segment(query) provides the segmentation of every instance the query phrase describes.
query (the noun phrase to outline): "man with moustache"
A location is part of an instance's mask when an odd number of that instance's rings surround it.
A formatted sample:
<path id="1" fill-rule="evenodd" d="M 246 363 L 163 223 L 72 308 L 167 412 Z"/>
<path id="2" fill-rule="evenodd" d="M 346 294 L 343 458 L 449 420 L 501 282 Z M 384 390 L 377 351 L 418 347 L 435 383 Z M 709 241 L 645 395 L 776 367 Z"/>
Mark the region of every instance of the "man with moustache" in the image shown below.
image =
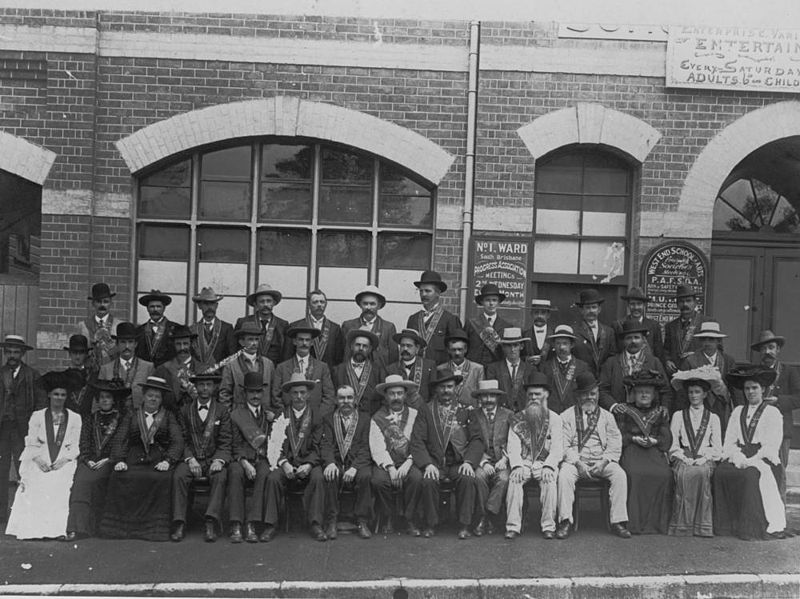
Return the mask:
<path id="1" fill-rule="evenodd" d="M 463 381 L 456 386 L 455 399 L 460 404 L 471 407 L 477 407 L 477 400 L 473 397 L 473 392 L 478 386 L 478 382 L 484 379 L 484 368 L 482 364 L 471 361 L 466 358 L 469 348 L 469 338 L 466 332 L 461 330 L 457 330 L 445 339 L 445 342 L 450 360 L 437 366 L 437 371 L 449 370 L 461 376 Z"/>
<path id="2" fill-rule="evenodd" d="M 382 372 L 380 367 L 374 364 L 372 357 L 373 349 L 378 343 L 377 337 L 371 332 L 359 329 L 353 329 L 347 333 L 347 346 L 349 350 L 349 359 L 335 367 L 331 374 L 334 387 L 338 389 L 343 386 L 348 385 L 353 388 L 356 408 L 360 411 L 365 412 L 371 416 L 381 407 L 381 397 L 377 390 L 377 385 L 382 381 Z"/>
<path id="3" fill-rule="evenodd" d="M 573 355 L 573 350 L 576 338 L 572 327 L 568 325 L 558 325 L 548 339 L 553 348 L 553 353 L 540 367 L 541 371 L 547 376 L 550 388 L 548 403 L 550 409 L 560 414 L 565 410 L 575 405 L 575 399 L 576 379 L 580 374 L 589 372 L 589 366 L 584 362 Z"/>
<path id="4" fill-rule="evenodd" d="M 113 337 L 121 320 L 114 316 L 111 312 L 112 299 L 116 294 L 111 292 L 110 287 L 104 282 L 93 284 L 90 294 L 87 299 L 91 302 L 93 314 L 82 321 L 78 324 L 77 333 L 87 338 L 93 348 L 91 370 L 98 371 L 101 366 L 112 359 L 115 346 Z"/>
<path id="5" fill-rule="evenodd" d="M 547 324 L 553 312 L 557 310 L 548 299 L 532 299 L 531 304 L 532 325 L 522 335 L 530 339 L 523 347 L 523 358 L 537 368 L 541 368 L 544 362 L 550 358 L 553 352 L 553 348 L 548 338 L 552 333 L 552 327 Z"/>
<path id="6" fill-rule="evenodd" d="M 252 321 L 245 321 L 234 333 L 241 350 L 236 359 L 229 362 L 222 368 L 222 379 L 219 392 L 219 401 L 232 409 L 246 404 L 246 396 L 244 384 L 246 374 L 253 371 L 261 376 L 265 407 L 269 407 L 271 399 L 271 388 L 273 381 L 275 368 L 271 360 L 258 353 L 259 348 L 264 332 L 260 325 Z"/>
<path id="7" fill-rule="evenodd" d="M 68 386 L 67 390 L 68 394 L 65 407 L 80 415 L 83 419 L 91 413 L 93 394 L 87 388 L 88 382 L 97 378 L 97 371 L 91 371 L 89 366 L 91 351 L 87 338 L 83 335 L 70 335 L 69 344 L 62 349 L 68 352 L 70 365 L 63 373 Z"/>
<path id="8" fill-rule="evenodd" d="M 373 348 L 373 360 L 376 365 L 384 368 L 398 359 L 398 351 L 393 339 L 396 332 L 395 325 L 379 316 L 378 312 L 386 305 L 386 298 L 375 285 L 369 285 L 356 294 L 355 301 L 361 310 L 361 316 L 342 322 L 342 332 L 346 337 L 351 330 L 365 330 L 374 334 L 379 341 Z M 344 356 L 345 362 L 349 357 L 347 347 Z"/>
<path id="9" fill-rule="evenodd" d="M 526 401 L 523 383 L 535 367 L 521 359 L 521 354 L 524 343 L 531 340 L 523 337 L 520 327 L 511 327 L 503 330 L 501 338 L 498 342 L 502 347 L 504 359 L 489 365 L 486 370 L 486 379 L 497 380 L 501 389 L 505 392 L 506 407 L 516 412 L 524 408 Z"/>
<path id="10" fill-rule="evenodd" d="M 613 328 L 599 321 L 599 317 L 604 300 L 597 290 L 592 288 L 581 291 L 575 305 L 579 308 L 581 315 L 581 320 L 573 327 L 576 338 L 573 351 L 576 357 L 584 361 L 589 367 L 594 376 L 598 377 L 603 365 L 607 359 L 616 353 L 616 342 Z"/>
<path id="11" fill-rule="evenodd" d="M 477 315 L 468 321 L 467 326 L 468 339 L 467 343 L 469 350 L 466 358 L 485 367 L 489 364 L 502 358 L 502 352 L 497 342 L 503 329 L 514 325 L 498 314 L 498 306 L 507 298 L 494 283 L 487 283 L 481 287 L 480 293 L 475 296 L 475 300 L 480 308 Z"/>
<path id="12" fill-rule="evenodd" d="M 25 438 L 28 433 L 29 420 L 34 411 L 47 407 L 48 399 L 39 372 L 23 362 L 25 353 L 34 349 L 25 343 L 24 337 L 17 335 L 6 335 L 4 341 L 0 344 L 6 361 L 0 370 L 0 523 L 8 520 L 9 471 L 12 457 L 18 472 L 20 465 L 20 457 L 25 445 Z"/>
<path id="13" fill-rule="evenodd" d="M 275 412 L 282 412 L 287 402 L 283 394 L 283 386 L 291 377 L 293 373 L 302 373 L 306 380 L 311 380 L 317 383 L 310 391 L 308 401 L 313 410 L 321 416 L 331 412 L 335 406 L 335 394 L 330 372 L 327 365 L 323 362 L 312 357 L 311 352 L 314 340 L 319 337 L 320 331 L 312 327 L 302 326 L 291 327 L 286 332 L 286 337 L 295 345 L 295 353 L 292 357 L 277 365 L 275 372 L 275 379 L 272 389 L 272 407 Z"/>
<path id="14" fill-rule="evenodd" d="M 164 378 L 173 391 L 164 400 L 164 406 L 169 409 L 179 410 L 183 406 L 197 399 L 197 392 L 194 385 L 191 381 L 191 377 L 202 372 L 207 368 L 204 364 L 199 364 L 192 354 L 191 350 L 192 344 L 196 337 L 189 327 L 178 325 L 173 330 L 170 339 L 175 349 L 175 357 L 166 362 L 156 369 L 156 376 Z"/>
<path id="15" fill-rule="evenodd" d="M 105 364 L 101 367 L 98 378 L 102 380 L 111 380 L 118 379 L 122 381 L 124 387 L 130 390 L 124 405 L 127 410 L 140 408 L 143 401 L 143 390 L 142 386 L 154 372 L 154 367 L 152 363 L 138 357 L 136 352 L 139 335 L 136 327 L 131 323 L 123 322 L 118 325 L 116 334 L 113 338 L 116 344 L 115 349 L 116 358 L 112 361 Z"/>
<path id="16" fill-rule="evenodd" d="M 321 332 L 314 340 L 311 349 L 311 356 L 327 364 L 331 373 L 338 364 L 342 363 L 345 349 L 345 339 L 340 325 L 327 318 L 325 312 L 328 302 L 325 293 L 317 288 L 308 294 L 306 317 L 291 323 L 288 328 L 302 327 L 307 328 L 313 328 Z M 295 351 L 293 342 L 287 339 L 284 348 L 283 356 L 284 360 L 291 358 Z"/>
<path id="17" fill-rule="evenodd" d="M 681 361 L 690 354 L 700 349 L 702 344 L 694 335 L 700 329 L 701 323 L 711 320 L 697 309 L 697 293 L 691 285 L 685 284 L 678 284 L 674 297 L 679 311 L 679 316 L 665 325 L 664 347 L 665 367 L 667 374 L 671 375 L 678 371 Z"/>
<path id="18" fill-rule="evenodd" d="M 721 349 L 722 340 L 728 336 L 721 331 L 719 323 L 710 320 L 701 323 L 693 338 L 701 344 L 700 349 L 686 356 L 679 364 L 679 371 L 691 370 L 705 366 L 711 366 L 717 369 L 720 373 L 722 381 L 726 381 L 728 373 L 736 367 L 736 360 Z M 719 386 L 715 385 L 710 389 L 706 400 L 710 411 L 719 417 L 724 436 L 734 405 L 734 400 L 726 384 L 722 383 Z M 678 395 L 677 409 L 689 408 L 689 401 L 682 388 Z"/>
<path id="19" fill-rule="evenodd" d="M 169 295 L 162 293 L 158 290 L 152 290 L 147 294 L 143 295 L 139 300 L 139 304 L 145 307 L 149 315 L 149 320 L 137 328 L 137 343 L 136 350 L 138 358 L 151 362 L 156 368 L 175 357 L 174 345 L 170 341 L 174 328 L 179 325 L 167 319 L 164 314 L 166 307 L 171 304 L 172 299 Z"/>
<path id="20" fill-rule="evenodd" d="M 421 357 L 426 344 L 423 338 L 413 329 L 405 329 L 393 337 L 394 342 L 399 346 L 399 360 L 387 366 L 385 370 L 387 375 L 400 375 L 406 380 L 412 381 L 416 385 L 417 390 L 409 391 L 406 401 L 409 406 L 417 409 L 429 399 L 429 382 L 435 377 L 436 365 L 433 361 Z"/>
<path id="21" fill-rule="evenodd" d="M 219 303 L 224 297 L 215 293 L 212 287 L 204 287 L 199 294 L 192 297 L 192 301 L 200 311 L 202 316 L 200 320 L 190 326 L 190 330 L 195 336 L 192 345 L 193 356 L 202 364 L 213 365 L 218 363 L 238 350 L 232 324 L 221 320 L 216 316 Z"/>
<path id="22" fill-rule="evenodd" d="M 615 321 L 612 326 L 616 334 L 617 342 L 617 352 L 621 353 L 625 348 L 622 333 L 622 327 L 626 320 L 631 320 L 646 328 L 646 341 L 652 354 L 664 365 L 664 352 L 662 331 L 659 323 L 645 316 L 646 304 L 651 300 L 637 287 L 631 287 L 626 294 L 620 297 L 627 302 L 628 316 Z"/>
<path id="23" fill-rule="evenodd" d="M 418 289 L 420 299 L 423 309 L 408 318 L 406 328 L 416 330 L 425 343 L 422 349 L 421 357 L 432 360 L 436 364 L 441 364 L 448 359 L 444 341 L 446 337 L 463 328 L 458 317 L 443 308 L 440 297 L 448 288 L 437 271 L 425 271 L 414 284 Z"/>
<path id="24" fill-rule="evenodd" d="M 274 364 L 279 364 L 282 360 L 282 356 L 285 339 L 285 332 L 288 327 L 288 322 L 273 313 L 274 308 L 283 300 L 281 292 L 272 288 L 269 284 L 261 283 L 254 292 L 247 297 L 247 304 L 255 309 L 254 314 L 238 318 L 233 329 L 238 330 L 247 322 L 254 323 L 263 333 L 259 341 L 258 354 L 267 358 Z"/>

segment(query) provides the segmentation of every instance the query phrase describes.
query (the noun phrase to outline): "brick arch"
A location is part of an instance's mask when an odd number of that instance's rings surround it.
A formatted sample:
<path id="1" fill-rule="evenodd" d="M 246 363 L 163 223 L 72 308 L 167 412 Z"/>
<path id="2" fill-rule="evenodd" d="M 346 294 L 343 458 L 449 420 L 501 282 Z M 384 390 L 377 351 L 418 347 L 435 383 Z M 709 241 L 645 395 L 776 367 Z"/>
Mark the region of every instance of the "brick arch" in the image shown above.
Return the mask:
<path id="1" fill-rule="evenodd" d="M 570 144 L 601 144 L 620 149 L 641 163 L 644 161 L 661 136 L 660 132 L 640 119 L 595 103 L 578 103 L 577 106 L 554 111 L 541 116 L 516 131 L 533 157 L 537 159 L 551 151 Z"/>
<path id="2" fill-rule="evenodd" d="M 174 116 L 141 129 L 117 142 L 117 147 L 132 174 L 172 155 L 203 145 L 243 137 L 275 135 L 291 137 L 306 137 L 346 144 L 370 152 L 399 164 L 434 184 L 438 184 L 450 168 L 454 158 L 439 146 L 423 136 L 408 129 L 364 113 L 329 104 L 307 101 L 294 97 L 281 96 L 272 98 L 246 101 L 212 106 Z"/>
<path id="3" fill-rule="evenodd" d="M 56 153 L 36 145 L 22 138 L 9 133 L 0 131 L 0 169 L 30 181 L 39 185 L 43 185 L 56 158 Z"/>

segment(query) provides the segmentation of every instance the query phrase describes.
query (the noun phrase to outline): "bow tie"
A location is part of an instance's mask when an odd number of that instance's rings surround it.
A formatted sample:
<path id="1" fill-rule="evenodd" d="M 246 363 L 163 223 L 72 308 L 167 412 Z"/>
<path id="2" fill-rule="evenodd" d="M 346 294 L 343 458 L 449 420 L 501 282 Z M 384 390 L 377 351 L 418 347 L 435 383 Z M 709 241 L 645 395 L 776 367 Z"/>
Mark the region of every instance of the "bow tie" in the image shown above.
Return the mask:
<path id="1" fill-rule="evenodd" d="M 206 405 L 199 405 L 198 408 L 199 411 L 206 411 L 208 410 L 208 406 Z"/>

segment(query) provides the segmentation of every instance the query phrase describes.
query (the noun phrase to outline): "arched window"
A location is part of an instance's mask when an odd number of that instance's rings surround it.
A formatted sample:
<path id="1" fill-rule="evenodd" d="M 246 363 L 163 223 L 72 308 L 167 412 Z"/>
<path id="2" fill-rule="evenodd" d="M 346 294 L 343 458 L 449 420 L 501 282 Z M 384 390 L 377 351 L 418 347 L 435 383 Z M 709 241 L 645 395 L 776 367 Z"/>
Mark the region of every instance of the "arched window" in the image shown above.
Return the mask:
<path id="1" fill-rule="evenodd" d="M 767 233 L 800 234 L 800 214 L 798 214 L 798 197 L 788 198 L 775 191 L 771 186 L 755 178 L 740 178 L 725 187 L 718 195 L 714 209 L 713 231 L 723 233 Z"/>
<path id="2" fill-rule="evenodd" d="M 417 300 L 412 283 L 420 271 L 430 267 L 433 241 L 434 188 L 392 164 L 359 150 L 295 139 L 268 139 L 246 144 L 198 152 L 146 174 L 140 179 L 137 218 L 137 292 L 158 288 L 173 295 L 172 318 L 194 320 L 188 298 L 202 287 L 211 286 L 228 298 L 220 303 L 219 316 L 228 321 L 246 313 L 245 296 L 263 281 L 282 291 L 285 298 L 277 312 L 289 320 L 302 317 L 307 290 L 320 287 L 329 297 L 328 314 L 334 319 L 352 318 L 358 310 L 353 303 L 354 294 L 366 284 L 377 284 L 391 301 L 386 316 L 398 321 L 414 311 Z"/>

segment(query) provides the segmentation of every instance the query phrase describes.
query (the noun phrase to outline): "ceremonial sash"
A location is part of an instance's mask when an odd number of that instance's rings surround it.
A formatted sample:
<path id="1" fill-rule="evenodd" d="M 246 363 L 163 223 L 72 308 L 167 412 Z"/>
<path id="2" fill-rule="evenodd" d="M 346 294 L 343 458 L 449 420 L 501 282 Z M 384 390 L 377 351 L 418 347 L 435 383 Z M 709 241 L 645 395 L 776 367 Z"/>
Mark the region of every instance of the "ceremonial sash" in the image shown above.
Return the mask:
<path id="1" fill-rule="evenodd" d="M 267 435 L 262 427 L 265 419 L 265 415 L 262 408 L 261 423 L 257 422 L 248 407 L 234 409 L 231 413 L 231 420 L 237 426 L 247 442 L 253 449 L 260 453 L 263 445 L 267 440 Z"/>
<path id="2" fill-rule="evenodd" d="M 747 405 L 743 406 L 740 417 L 740 425 L 743 438 L 746 444 L 748 445 L 752 444 L 753 437 L 761 416 L 767 406 L 766 402 L 762 402 L 757 408 L 750 421 L 748 426 L 746 419 Z"/>
<path id="3" fill-rule="evenodd" d="M 346 372 L 351 385 L 355 391 L 355 403 L 357 408 L 359 407 L 364 393 L 369 381 L 372 369 L 372 364 L 370 360 L 365 360 L 360 379 L 352 365 L 352 361 L 348 361 L 346 367 Z"/>
<path id="4" fill-rule="evenodd" d="M 630 416 L 636 423 L 645 437 L 650 436 L 651 428 L 661 415 L 662 411 L 660 407 L 653 408 L 647 415 L 634 406 L 624 404 L 620 404 L 622 412 Z"/>
<path id="5" fill-rule="evenodd" d="M 146 453 L 149 453 L 149 448 L 154 442 L 155 435 L 166 414 L 165 410 L 162 408 L 154 415 L 152 423 L 148 430 L 146 423 L 144 408 L 139 408 L 137 411 L 138 422 L 141 440 L 142 440 Z"/>
<path id="6" fill-rule="evenodd" d="M 603 330 L 601 326 L 599 321 L 597 322 L 598 332 L 598 337 L 596 341 L 592 329 L 585 320 L 583 323 L 584 328 L 588 333 L 588 338 L 590 342 L 591 347 L 595 362 L 599 368 L 600 364 L 600 355 L 598 345 L 600 341 L 603 334 Z"/>
<path id="7" fill-rule="evenodd" d="M 250 361 L 245 358 L 243 352 L 239 354 L 238 359 L 242 373 L 242 377 L 246 373 L 251 371 L 249 365 Z M 254 372 L 258 372 L 263 375 L 263 365 L 260 359 L 261 356 L 257 354 L 256 357 L 255 364 L 258 369 Z"/>
<path id="8" fill-rule="evenodd" d="M 695 459 L 699 457 L 698 453 L 702 445 L 706 432 L 710 418 L 710 411 L 704 407 L 700 425 L 697 431 L 695 432 L 692 425 L 690 415 L 690 409 L 683 410 L 683 420 L 684 428 L 687 434 L 690 454 L 688 457 Z"/>
<path id="9" fill-rule="evenodd" d="M 123 380 L 125 388 L 131 389 L 134 375 L 138 367 L 138 357 L 134 356 L 131 360 L 130 367 L 127 371 L 124 380 L 120 375 L 122 357 L 114 362 L 113 373 L 113 378 Z"/>
<path id="10" fill-rule="evenodd" d="M 62 418 L 55 435 L 53 429 L 53 417 L 50 408 L 47 408 L 45 412 L 46 435 L 49 455 L 51 464 L 57 460 L 65 436 L 68 420 L 68 410 L 64 410 Z"/>
<path id="11" fill-rule="evenodd" d="M 119 419 L 119 413 L 117 410 L 113 410 L 114 417 L 108 425 L 104 426 L 100 425 L 100 412 L 96 412 L 94 415 L 94 420 L 93 424 L 96 448 L 96 456 L 100 457 L 102 451 L 105 446 L 112 437 L 118 427 Z"/>
<path id="12" fill-rule="evenodd" d="M 322 360 L 326 349 L 330 334 L 331 324 L 325 317 L 320 335 L 312 341 L 312 345 L 316 359 Z M 308 326 L 311 326 L 311 320 L 307 319 Z"/>
<path id="13" fill-rule="evenodd" d="M 176 371 L 176 375 L 183 391 L 187 393 L 193 401 L 196 401 L 198 396 L 197 389 L 190 379 L 192 375 L 192 369 L 185 364 L 181 364 Z M 175 397 L 176 404 L 180 405 L 180 397 Z"/>
<path id="14" fill-rule="evenodd" d="M 334 419 L 334 430 L 337 443 L 343 462 L 350 449 L 355 433 L 359 417 L 358 410 L 355 410 L 351 416 L 349 425 L 345 433 L 343 432 L 344 424 L 344 420 L 338 410 Z"/>
<path id="15" fill-rule="evenodd" d="M 109 359 L 116 343 L 112 338 L 110 329 L 112 324 L 112 318 L 109 314 L 103 325 L 97 323 L 96 319 L 92 317 L 85 320 L 86 326 L 91 335 L 92 347 L 93 349 L 92 356 L 96 364 L 97 369 Z"/>
<path id="16" fill-rule="evenodd" d="M 293 372 L 301 372 L 306 379 L 306 380 L 310 380 L 311 362 L 311 357 L 307 356 L 306 360 L 307 364 L 305 372 L 300 371 L 300 365 L 299 360 L 296 354 L 293 357 Z"/>
<path id="17" fill-rule="evenodd" d="M 472 324 L 484 345 L 493 353 L 496 351 L 497 343 L 500 338 L 497 332 L 493 327 L 488 325 L 488 322 L 481 322 L 481 319 L 475 317 L 469 321 Z"/>
<path id="18" fill-rule="evenodd" d="M 394 464 L 399 464 L 406 460 L 409 454 L 410 442 L 409 438 L 405 436 L 405 430 L 410 413 L 408 406 L 403 408 L 399 423 L 393 422 L 389 417 L 389 410 L 385 408 L 378 411 L 373 417 L 373 419 L 381 431 L 383 435 L 387 450 L 392 458 Z"/>
<path id="19" fill-rule="evenodd" d="M 699 315 L 696 311 L 691 322 L 687 328 L 680 342 L 679 349 L 679 357 L 684 357 L 691 342 L 698 323 L 697 322 Z"/>
<path id="20" fill-rule="evenodd" d="M 451 362 L 449 363 L 451 371 L 455 372 L 459 369 L 461 371 L 462 381 L 455 386 L 454 396 L 457 402 L 460 400 L 463 391 L 470 372 L 471 364 L 470 360 L 465 360 L 461 369 L 455 368 L 455 364 Z"/>
<path id="21" fill-rule="evenodd" d="M 599 419 L 599 408 L 594 409 L 596 410 L 588 415 L 588 425 L 584 431 L 583 413 L 579 405 L 575 405 L 574 407 L 579 451 L 581 451 L 593 433 L 596 431 Z"/>
<path id="22" fill-rule="evenodd" d="M 208 405 L 208 410 L 203 430 L 202 439 L 198 436 L 196 424 L 200 419 L 195 404 L 192 404 L 189 409 L 194 412 L 190 426 L 191 435 L 193 444 L 196 449 L 197 457 L 201 458 L 205 458 L 205 450 L 212 435 L 214 430 L 214 426 L 216 419 L 216 401 L 210 401 Z"/>
<path id="23" fill-rule="evenodd" d="M 438 402 L 433 402 L 431 406 L 431 410 L 434 420 L 434 427 L 443 452 L 446 452 L 447 447 L 451 442 L 457 454 L 462 455 L 467 443 L 465 434 L 457 419 L 458 409 L 457 403 L 453 402 L 453 407 L 442 409 L 447 414 L 443 422 L 440 409 Z"/>
<path id="24" fill-rule="evenodd" d="M 430 345 L 430 341 L 434 333 L 443 314 L 444 309 L 440 304 L 434 311 L 430 320 L 426 327 L 424 316 L 424 311 L 418 314 L 418 331 L 425 341 L 426 345 L 426 349 Z"/>
<path id="25" fill-rule="evenodd" d="M 167 320 L 163 317 L 157 326 L 157 331 L 153 334 L 152 327 L 148 322 L 146 325 L 146 333 L 145 337 L 148 347 L 149 355 L 152 361 L 156 354 L 158 348 L 164 336 Z"/>
<path id="26" fill-rule="evenodd" d="M 776 362 L 774 369 L 776 373 L 775 381 L 767 387 L 764 393 L 764 397 L 771 397 L 779 388 L 776 383 L 780 379 L 781 373 L 781 362 Z"/>
<path id="27" fill-rule="evenodd" d="M 494 449 L 494 422 L 490 424 L 489 418 L 485 413 L 483 409 L 479 409 L 476 416 L 480 425 L 483 437 L 485 441 L 485 450 L 486 454 L 491 455 L 496 452 L 490 451 L 490 449 Z M 495 423 L 498 417 L 498 408 L 495 408 Z"/>
<path id="28" fill-rule="evenodd" d="M 311 422 L 311 410 L 307 407 L 302 419 L 299 429 L 296 430 L 295 419 L 293 412 L 290 414 L 289 421 L 289 435 L 288 435 L 294 457 L 297 457 L 300 449 L 308 433 Z"/>
<path id="29" fill-rule="evenodd" d="M 566 374 L 562 375 L 558 360 L 556 359 L 552 360 L 552 368 L 554 381 L 560 398 L 564 398 L 567 392 L 567 388 L 571 383 L 574 377 L 576 368 L 576 364 L 574 359 L 570 358 Z"/>
<path id="30" fill-rule="evenodd" d="M 273 315 L 259 344 L 259 354 L 260 354 L 266 357 L 277 325 L 277 318 Z M 260 319 L 256 317 L 256 321 L 261 327 L 262 325 Z"/>
<path id="31" fill-rule="evenodd" d="M 529 408 L 516 415 L 512 428 L 521 440 L 522 446 L 522 456 L 525 460 L 529 455 L 531 463 L 541 459 L 542 461 L 548 457 L 549 452 L 545 447 L 549 430 L 549 410 L 544 410 L 544 418 L 538 418 L 535 412 Z"/>
<path id="32" fill-rule="evenodd" d="M 221 329 L 221 321 L 215 318 L 212 328 L 211 340 L 207 340 L 205 334 L 206 327 L 203 320 L 197 323 L 197 330 L 198 334 L 194 345 L 201 363 L 211 363 L 213 358 L 213 353 L 219 338 Z"/>

